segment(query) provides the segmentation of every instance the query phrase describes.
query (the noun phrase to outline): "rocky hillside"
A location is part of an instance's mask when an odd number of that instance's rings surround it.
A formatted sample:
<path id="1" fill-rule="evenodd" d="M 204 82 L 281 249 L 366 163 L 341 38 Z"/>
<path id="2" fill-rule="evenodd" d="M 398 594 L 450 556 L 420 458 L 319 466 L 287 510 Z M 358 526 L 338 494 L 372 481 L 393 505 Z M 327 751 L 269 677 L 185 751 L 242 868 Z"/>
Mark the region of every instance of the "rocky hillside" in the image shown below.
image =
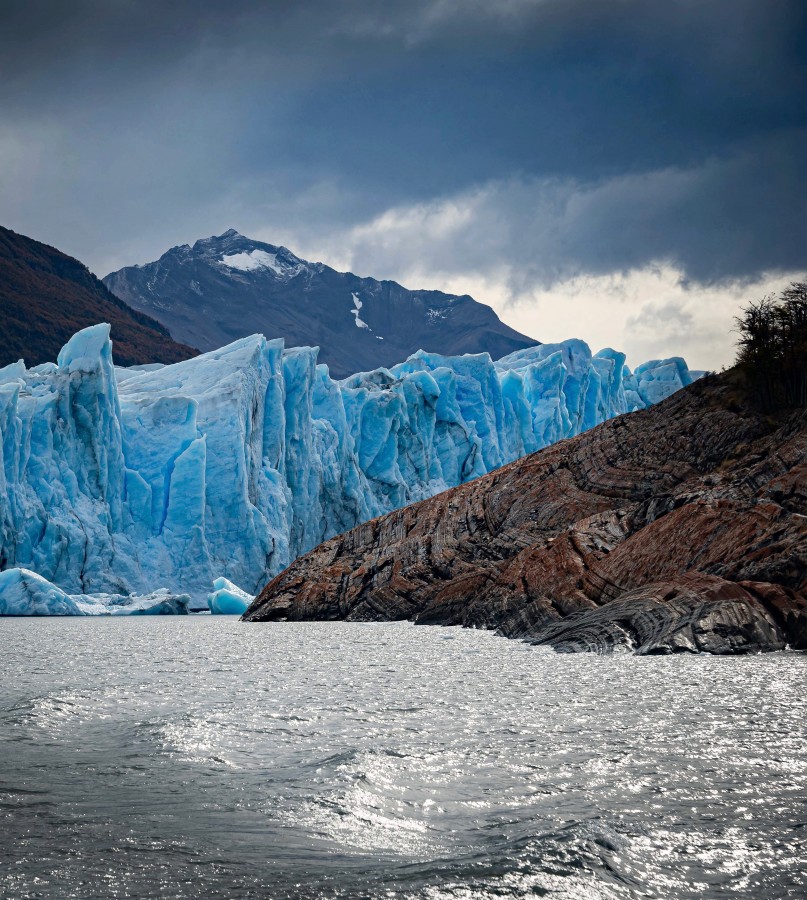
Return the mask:
<path id="1" fill-rule="evenodd" d="M 152 263 L 124 268 L 103 278 L 110 290 L 131 306 L 159 319 L 175 338 L 207 352 L 254 333 L 283 338 L 287 346 L 319 346 L 319 361 L 327 364 L 334 379 L 399 363 L 420 349 L 451 355 L 488 351 L 494 360 L 538 342 L 503 324 L 491 308 L 467 296 L 447 295 L 437 291 L 409 290 L 396 283 L 342 273 L 323 264 L 304 261 L 285 248 L 256 241 L 233 231 L 174 248 Z"/>
<path id="2" fill-rule="evenodd" d="M 116 363 L 123 365 L 150 363 L 173 363 L 195 356 L 198 351 L 174 341 L 163 326 L 149 316 L 132 309 L 112 294 L 82 263 L 45 244 L 0 227 L 0 367 L 23 358 L 29 366 L 56 360 L 59 351 L 76 331 L 101 322 L 111 323 Z"/>
<path id="3" fill-rule="evenodd" d="M 419 623 L 482 627 L 566 651 L 630 647 L 641 653 L 699 652 L 725 653 L 807 647 L 807 410 L 767 418 L 738 403 L 735 389 L 727 376 L 711 376 L 694 384 L 655 407 L 613 419 L 588 432 L 521 459 L 482 478 L 360 526 L 317 547 L 273 580 L 255 600 L 244 618 L 251 621 L 318 619 L 377 620 L 411 619 Z"/>

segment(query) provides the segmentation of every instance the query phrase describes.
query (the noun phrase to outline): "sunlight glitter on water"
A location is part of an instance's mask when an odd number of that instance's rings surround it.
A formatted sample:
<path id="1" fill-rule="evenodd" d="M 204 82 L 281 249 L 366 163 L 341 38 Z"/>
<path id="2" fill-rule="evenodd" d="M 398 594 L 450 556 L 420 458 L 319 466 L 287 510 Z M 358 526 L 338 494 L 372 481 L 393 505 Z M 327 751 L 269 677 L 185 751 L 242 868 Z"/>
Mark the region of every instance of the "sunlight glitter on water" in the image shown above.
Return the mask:
<path id="1" fill-rule="evenodd" d="M 208 617 L 97 622 L 3 620 L 5 673 L 0 690 L 0 748 L 5 762 L 0 781 L 0 825 L 16 840 L 3 842 L 0 888 L 7 897 L 198 897 L 464 897 L 679 898 L 799 896 L 807 890 L 806 656 L 790 653 L 733 659 L 566 656 L 543 652 L 481 632 L 393 625 L 305 624 L 253 625 Z"/>

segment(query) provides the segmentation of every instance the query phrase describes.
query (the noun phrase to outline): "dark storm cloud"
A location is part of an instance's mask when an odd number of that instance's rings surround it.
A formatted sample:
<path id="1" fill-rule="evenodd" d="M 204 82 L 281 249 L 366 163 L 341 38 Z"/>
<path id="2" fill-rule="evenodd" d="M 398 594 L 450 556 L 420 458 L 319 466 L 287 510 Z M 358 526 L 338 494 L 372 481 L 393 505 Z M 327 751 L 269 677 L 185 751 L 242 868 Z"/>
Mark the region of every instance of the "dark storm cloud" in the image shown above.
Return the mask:
<path id="1" fill-rule="evenodd" d="M 658 258 L 674 260 L 693 278 L 720 278 L 807 265 L 807 251 L 798 236 L 805 211 L 805 131 L 807 127 L 807 5 L 797 1 L 500 0 L 496 3 L 450 0 L 263 3 L 82 1 L 3 4 L 0 14 L 0 216 L 5 224 L 58 244 L 98 268 L 149 258 L 168 245 L 235 225 L 243 230 L 274 227 L 325 235 L 369 220 L 391 207 L 428 202 L 490 183 L 541 185 L 540 189 L 506 190 L 479 208 L 478 233 L 495 228 L 510 236 L 490 249 L 499 259 L 524 264 L 525 276 L 548 280 L 574 271 L 599 272 L 636 266 Z M 473 246 L 449 245 L 459 264 Z"/>

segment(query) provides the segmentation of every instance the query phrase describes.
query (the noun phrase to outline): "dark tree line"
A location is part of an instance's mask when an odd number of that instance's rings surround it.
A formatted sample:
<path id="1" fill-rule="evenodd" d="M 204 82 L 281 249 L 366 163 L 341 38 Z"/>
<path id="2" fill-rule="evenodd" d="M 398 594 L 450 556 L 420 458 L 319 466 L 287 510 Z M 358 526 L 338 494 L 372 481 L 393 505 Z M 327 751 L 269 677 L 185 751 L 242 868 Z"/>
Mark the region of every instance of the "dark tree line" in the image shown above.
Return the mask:
<path id="1" fill-rule="evenodd" d="M 745 374 L 763 409 L 770 410 L 785 407 L 807 406 L 807 282 L 796 282 L 776 296 L 771 295 L 748 305 L 736 320 L 739 335 L 737 363 Z"/>

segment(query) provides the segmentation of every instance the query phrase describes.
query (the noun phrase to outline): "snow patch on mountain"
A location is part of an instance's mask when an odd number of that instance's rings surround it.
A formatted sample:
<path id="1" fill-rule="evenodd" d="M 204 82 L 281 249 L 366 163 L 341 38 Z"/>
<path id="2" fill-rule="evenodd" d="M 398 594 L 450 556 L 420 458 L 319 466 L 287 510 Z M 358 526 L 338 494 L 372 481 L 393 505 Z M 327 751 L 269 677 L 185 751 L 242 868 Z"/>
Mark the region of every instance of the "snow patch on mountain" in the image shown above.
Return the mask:
<path id="1" fill-rule="evenodd" d="M 354 307 L 351 311 L 352 315 L 355 317 L 354 320 L 357 327 L 369 330 L 371 330 L 366 322 L 363 321 L 360 317 L 360 311 L 364 305 L 356 293 L 352 293 L 352 298 Z"/>
<path id="2" fill-rule="evenodd" d="M 280 275 L 285 274 L 287 270 L 277 263 L 277 254 L 257 249 L 247 252 L 239 252 L 221 257 L 221 262 L 229 268 L 241 271 L 252 271 L 260 269 L 269 269 Z"/>
<path id="3" fill-rule="evenodd" d="M 429 322 L 434 322 L 448 318 L 448 310 L 443 309 L 429 308 L 426 313 L 426 317 Z"/>

